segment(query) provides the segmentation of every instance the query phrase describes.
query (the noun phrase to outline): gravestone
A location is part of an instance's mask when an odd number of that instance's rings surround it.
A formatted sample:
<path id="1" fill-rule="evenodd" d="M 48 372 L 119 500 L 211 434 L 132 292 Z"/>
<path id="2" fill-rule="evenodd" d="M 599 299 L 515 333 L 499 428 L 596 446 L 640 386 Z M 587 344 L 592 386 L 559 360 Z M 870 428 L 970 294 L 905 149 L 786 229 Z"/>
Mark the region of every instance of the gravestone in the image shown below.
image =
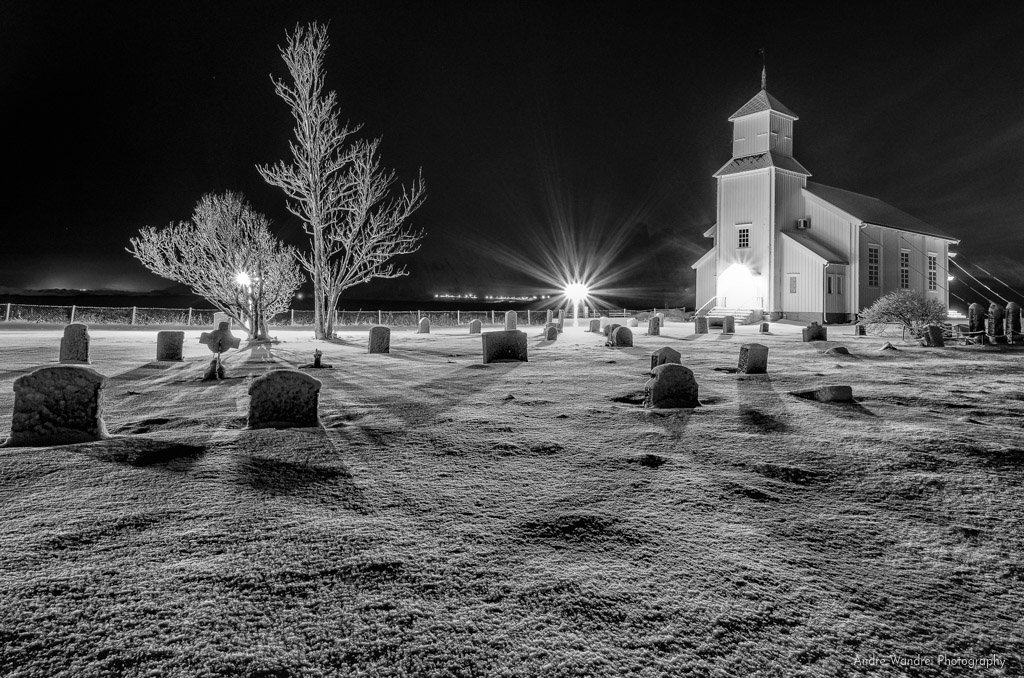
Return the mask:
<path id="1" fill-rule="evenodd" d="M 368 339 L 368 353 L 374 353 L 378 354 L 390 352 L 390 336 L 391 332 L 388 327 L 376 325 L 370 328 Z"/>
<path id="2" fill-rule="evenodd" d="M 665 314 L 661 312 L 659 312 L 655 314 L 659 319 L 659 328 L 663 328 L 665 325 Z"/>
<path id="3" fill-rule="evenodd" d="M 769 323 L 767 322 L 762 322 L 760 325 L 759 333 L 766 334 L 770 332 Z"/>
<path id="4" fill-rule="evenodd" d="M 611 319 L 605 316 L 602 316 L 598 319 L 599 323 L 600 331 L 606 334 L 605 330 L 606 326 L 611 323 Z"/>
<path id="5" fill-rule="evenodd" d="M 944 328 L 940 325 L 933 325 L 935 324 L 925 327 L 923 338 L 926 346 L 935 347 L 944 347 Z"/>
<path id="6" fill-rule="evenodd" d="M 203 377 L 204 381 L 209 380 L 224 379 L 225 373 L 220 361 L 222 353 L 231 348 L 238 349 L 240 342 L 240 338 L 235 337 L 231 334 L 228 322 L 221 322 L 217 330 L 210 332 L 204 332 L 200 335 L 199 342 L 205 344 L 215 356 Z"/>
<path id="7" fill-rule="evenodd" d="M 15 397 L 10 436 L 4 445 L 8 447 L 64 445 L 105 439 L 109 437 L 103 420 L 102 392 L 107 378 L 87 366 L 60 365 L 37 369 L 14 380 Z"/>
<path id="8" fill-rule="evenodd" d="M 700 405 L 698 398 L 698 385 L 691 370 L 681 365 L 671 363 L 667 363 L 656 367 L 651 371 L 652 377 L 645 385 L 645 406 L 656 408 L 694 408 Z"/>
<path id="9" fill-rule="evenodd" d="M 228 323 L 229 328 L 233 325 L 232 320 L 228 314 L 221 312 L 216 312 L 213 317 L 213 321 L 212 325 L 215 329 L 220 327 L 220 323 Z"/>
<path id="10" fill-rule="evenodd" d="M 183 357 L 184 331 L 159 331 L 157 334 L 157 344 L 156 361 L 182 361 Z"/>
<path id="11" fill-rule="evenodd" d="M 985 321 L 985 335 L 987 335 L 987 341 L 992 344 L 1006 342 L 1006 337 L 1002 333 L 1003 328 L 1001 324 L 997 324 L 993 318 L 987 318 Z"/>
<path id="12" fill-rule="evenodd" d="M 610 338 L 613 331 L 617 328 L 621 326 L 617 323 L 610 323 L 604 326 L 603 330 L 605 338 Z"/>
<path id="13" fill-rule="evenodd" d="M 616 326 L 615 330 L 611 332 L 608 340 L 607 345 L 611 347 L 633 347 L 633 335 L 631 329 L 625 326 Z"/>
<path id="14" fill-rule="evenodd" d="M 1006 307 L 1006 314 L 1004 322 L 1004 331 L 1010 343 L 1014 343 L 1016 339 L 1020 338 L 1022 325 L 1021 308 L 1018 303 L 1010 301 Z"/>
<path id="15" fill-rule="evenodd" d="M 694 320 L 695 324 L 695 334 L 708 334 L 709 330 L 708 322 L 708 318 L 705 316 L 696 316 Z"/>
<path id="16" fill-rule="evenodd" d="M 558 329 L 556 323 L 551 323 L 546 325 L 544 329 L 544 340 L 556 340 L 558 335 Z"/>
<path id="17" fill-rule="evenodd" d="M 250 397 L 248 416 L 248 428 L 269 428 L 314 427 L 319 425 L 318 412 L 318 399 L 322 382 L 309 375 L 296 370 L 280 369 L 271 371 L 253 380 L 248 390 Z"/>
<path id="18" fill-rule="evenodd" d="M 664 347 L 654 351 L 651 355 L 651 370 L 660 365 L 670 363 L 675 364 L 681 364 L 681 354 L 677 351 L 669 347 Z"/>
<path id="19" fill-rule="evenodd" d="M 517 325 L 518 317 L 516 311 L 507 311 L 505 314 L 505 331 L 511 331 L 517 329 Z"/>
<path id="20" fill-rule="evenodd" d="M 559 309 L 556 323 L 558 333 L 562 333 L 564 329 L 565 309 Z"/>
<path id="21" fill-rule="evenodd" d="M 819 341 L 827 341 L 827 328 L 819 325 L 816 321 L 802 329 L 802 338 L 803 342 Z"/>
<path id="22" fill-rule="evenodd" d="M 417 333 L 430 333 L 430 323 L 429 318 L 424 317 L 419 320 Z"/>
<path id="23" fill-rule="evenodd" d="M 852 388 L 848 385 L 829 385 L 810 390 L 800 391 L 792 391 L 791 394 L 804 398 L 816 400 L 822 402 L 854 402 L 852 394 Z"/>
<path id="24" fill-rule="evenodd" d="M 657 315 L 654 315 L 649 318 L 647 332 L 648 336 L 660 336 L 661 320 Z"/>
<path id="25" fill-rule="evenodd" d="M 768 351 L 768 347 L 755 343 L 741 345 L 740 349 L 738 365 L 738 372 L 746 374 L 765 374 L 767 370 Z"/>
<path id="26" fill-rule="evenodd" d="M 858 323 L 854 326 L 855 332 L 855 336 L 866 336 L 866 325 Z"/>
<path id="27" fill-rule="evenodd" d="M 528 361 L 527 342 L 527 336 L 525 332 L 516 330 L 512 331 L 493 331 L 482 334 L 482 351 L 484 364 L 502 361 L 519 361 L 524 362 Z"/>
<path id="28" fill-rule="evenodd" d="M 985 328 L 986 310 L 981 304 L 973 303 L 968 307 L 968 324 L 970 333 L 985 333 Z"/>
<path id="29" fill-rule="evenodd" d="M 735 316 L 725 316 L 723 319 L 722 334 L 735 334 Z"/>
<path id="30" fill-rule="evenodd" d="M 600 319 L 595 318 L 590 320 L 589 327 L 589 332 L 596 333 L 601 331 L 601 323 Z"/>
<path id="31" fill-rule="evenodd" d="M 81 363 L 86 364 L 90 363 L 89 355 L 90 337 L 87 326 L 81 323 L 73 323 L 66 326 L 60 343 L 59 362 L 64 363 Z"/>
<path id="32" fill-rule="evenodd" d="M 553 311 L 549 309 L 549 310 L 546 311 L 545 324 L 545 325 L 552 324 L 553 322 Z"/>
<path id="33" fill-rule="evenodd" d="M 627 324 L 628 327 L 633 328 L 638 327 L 638 319 L 632 317 L 628 319 Z"/>
<path id="34" fill-rule="evenodd" d="M 479 319 L 473 319 L 469 324 L 469 334 L 481 334 L 482 323 Z"/>
<path id="35" fill-rule="evenodd" d="M 1004 322 L 1005 312 L 1002 306 L 992 301 L 989 307 L 988 317 L 991 322 L 987 328 L 987 333 L 991 336 L 1002 337 L 1004 330 Z"/>

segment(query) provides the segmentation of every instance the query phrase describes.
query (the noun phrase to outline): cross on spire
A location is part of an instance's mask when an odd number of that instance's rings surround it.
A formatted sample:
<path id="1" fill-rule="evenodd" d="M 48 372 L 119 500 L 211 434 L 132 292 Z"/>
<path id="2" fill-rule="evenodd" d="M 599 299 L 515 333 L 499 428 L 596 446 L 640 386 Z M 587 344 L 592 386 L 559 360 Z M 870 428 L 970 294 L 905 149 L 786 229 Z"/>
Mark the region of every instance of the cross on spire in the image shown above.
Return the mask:
<path id="1" fill-rule="evenodd" d="M 761 89 L 766 91 L 766 58 L 765 54 L 766 52 L 765 48 L 760 48 L 758 51 L 762 59 Z"/>

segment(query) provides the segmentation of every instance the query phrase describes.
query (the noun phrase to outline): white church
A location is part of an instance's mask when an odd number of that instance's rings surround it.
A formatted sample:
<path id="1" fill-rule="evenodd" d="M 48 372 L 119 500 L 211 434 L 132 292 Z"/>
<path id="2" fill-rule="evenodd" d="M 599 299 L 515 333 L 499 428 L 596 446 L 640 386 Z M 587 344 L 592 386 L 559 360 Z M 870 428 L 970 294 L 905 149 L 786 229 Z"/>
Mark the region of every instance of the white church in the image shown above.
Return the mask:
<path id="1" fill-rule="evenodd" d="M 762 89 L 728 119 L 733 125 L 732 158 L 717 173 L 717 223 L 703 234 L 714 240 L 711 249 L 695 263 L 697 312 L 714 316 L 735 315 L 738 322 L 760 320 L 763 313 L 773 320 L 783 318 L 801 321 L 848 322 L 878 298 L 899 289 L 911 289 L 937 299 L 948 309 L 948 247 L 959 240 L 878 199 L 809 181 L 811 173 L 793 157 L 793 129 L 797 116 L 765 90 L 762 78 Z"/>

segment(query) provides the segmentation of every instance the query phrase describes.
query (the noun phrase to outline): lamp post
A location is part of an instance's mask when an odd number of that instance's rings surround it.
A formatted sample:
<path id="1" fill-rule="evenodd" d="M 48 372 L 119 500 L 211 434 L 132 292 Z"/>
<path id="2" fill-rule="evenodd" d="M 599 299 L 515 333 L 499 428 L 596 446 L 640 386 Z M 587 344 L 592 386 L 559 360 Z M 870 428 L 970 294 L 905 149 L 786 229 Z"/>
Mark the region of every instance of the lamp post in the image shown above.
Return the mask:
<path id="1" fill-rule="evenodd" d="M 587 285 L 578 281 L 575 281 L 565 286 L 564 293 L 572 305 L 573 313 L 574 326 L 578 326 L 578 311 L 580 303 L 588 296 L 589 290 Z"/>

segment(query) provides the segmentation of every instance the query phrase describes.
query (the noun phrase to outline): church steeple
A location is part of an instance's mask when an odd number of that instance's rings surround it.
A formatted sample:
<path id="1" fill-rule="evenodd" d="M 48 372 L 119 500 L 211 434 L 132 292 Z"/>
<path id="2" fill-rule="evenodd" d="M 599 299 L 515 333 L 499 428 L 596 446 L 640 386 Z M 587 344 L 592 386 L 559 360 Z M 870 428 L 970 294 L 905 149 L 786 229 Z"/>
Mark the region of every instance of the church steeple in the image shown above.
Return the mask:
<path id="1" fill-rule="evenodd" d="M 763 88 L 730 117 L 729 121 L 733 123 L 733 158 L 739 158 L 749 155 L 771 151 L 789 157 L 793 156 L 793 124 L 799 117 Z M 765 84 L 766 74 L 763 68 L 762 73 L 762 88 Z"/>

